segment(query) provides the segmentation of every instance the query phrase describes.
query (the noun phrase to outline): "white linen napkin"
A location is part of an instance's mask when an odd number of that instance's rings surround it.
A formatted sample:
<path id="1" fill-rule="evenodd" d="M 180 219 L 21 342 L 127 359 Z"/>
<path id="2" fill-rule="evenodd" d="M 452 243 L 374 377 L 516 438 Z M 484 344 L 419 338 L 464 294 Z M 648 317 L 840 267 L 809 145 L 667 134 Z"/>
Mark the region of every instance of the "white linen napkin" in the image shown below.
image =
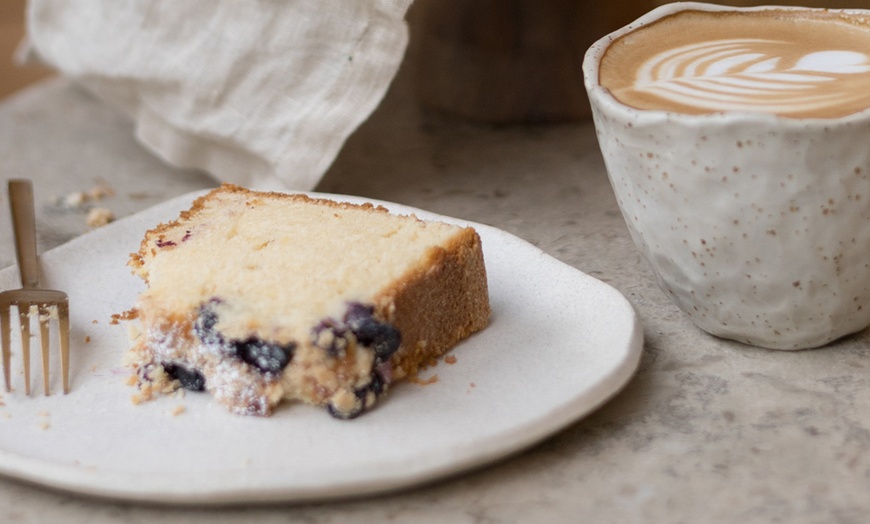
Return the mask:
<path id="1" fill-rule="evenodd" d="M 136 135 L 143 144 L 172 165 L 206 170 L 219 180 L 259 188 L 312 190 L 338 153 L 346 139 L 376 108 L 396 73 L 409 39 L 404 16 L 412 0 L 43 0 L 29 0 L 27 15 L 28 35 L 21 52 L 25 58 L 45 62 L 134 118 Z"/>

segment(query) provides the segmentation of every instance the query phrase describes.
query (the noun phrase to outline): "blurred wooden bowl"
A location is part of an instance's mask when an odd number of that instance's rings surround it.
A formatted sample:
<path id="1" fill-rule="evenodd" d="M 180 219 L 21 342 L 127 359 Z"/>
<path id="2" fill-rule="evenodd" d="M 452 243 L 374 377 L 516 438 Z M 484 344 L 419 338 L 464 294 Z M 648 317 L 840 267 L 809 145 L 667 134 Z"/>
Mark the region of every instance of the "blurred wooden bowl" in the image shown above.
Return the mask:
<path id="1" fill-rule="evenodd" d="M 619 2 L 594 2 L 573 0 L 418 0 L 412 31 L 415 94 L 424 106 L 476 121 L 500 124 L 571 121 L 586 118 L 590 113 L 580 68 L 585 50 L 598 38 L 638 17 L 652 7 L 651 0 L 623 0 Z"/>

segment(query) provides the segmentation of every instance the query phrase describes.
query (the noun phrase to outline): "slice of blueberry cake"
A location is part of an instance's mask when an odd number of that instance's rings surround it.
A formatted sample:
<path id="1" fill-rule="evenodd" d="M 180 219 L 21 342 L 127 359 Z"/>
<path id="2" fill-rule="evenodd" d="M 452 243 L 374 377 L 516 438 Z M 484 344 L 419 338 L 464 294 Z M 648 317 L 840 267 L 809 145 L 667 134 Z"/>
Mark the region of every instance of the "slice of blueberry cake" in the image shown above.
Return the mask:
<path id="1" fill-rule="evenodd" d="M 200 198 L 177 219 L 147 232 L 138 252 L 131 254 L 130 267 L 148 284 L 128 316 L 137 319 L 129 359 L 143 388 L 166 390 L 165 386 L 207 391 L 234 413 L 268 415 L 281 400 L 296 400 L 324 407 L 336 418 L 352 418 L 369 409 L 394 381 L 410 376 L 468 336 L 486 326 L 490 315 L 485 268 L 479 235 L 471 228 L 391 214 L 381 207 L 341 203 L 299 195 L 258 192 L 227 184 Z"/>

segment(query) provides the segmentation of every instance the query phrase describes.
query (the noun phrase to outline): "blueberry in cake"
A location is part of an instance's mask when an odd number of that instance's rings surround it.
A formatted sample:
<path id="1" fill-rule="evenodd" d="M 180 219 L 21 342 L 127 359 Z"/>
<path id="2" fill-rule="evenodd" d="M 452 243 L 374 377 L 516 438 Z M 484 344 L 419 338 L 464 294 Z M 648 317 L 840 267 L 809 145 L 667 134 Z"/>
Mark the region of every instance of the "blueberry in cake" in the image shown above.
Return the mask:
<path id="1" fill-rule="evenodd" d="M 198 199 L 174 221 L 151 228 L 128 263 L 147 285 L 129 316 L 137 320 L 128 357 L 141 385 L 155 383 L 209 392 L 232 412 L 267 416 L 283 400 L 296 400 L 323 407 L 336 418 L 352 418 L 372 407 L 394 382 L 411 375 L 487 324 L 490 316 L 486 276 L 480 238 L 473 228 L 391 214 L 382 207 L 335 202 L 296 194 L 257 192 L 226 184 Z"/>

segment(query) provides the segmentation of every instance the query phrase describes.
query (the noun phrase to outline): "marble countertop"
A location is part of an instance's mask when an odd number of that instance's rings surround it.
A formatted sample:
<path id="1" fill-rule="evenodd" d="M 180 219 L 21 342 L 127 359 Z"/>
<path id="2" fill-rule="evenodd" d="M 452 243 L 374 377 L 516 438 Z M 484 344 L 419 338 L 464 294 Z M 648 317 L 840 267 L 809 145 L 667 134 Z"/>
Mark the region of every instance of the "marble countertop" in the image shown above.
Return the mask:
<path id="1" fill-rule="evenodd" d="M 612 195 L 590 122 L 553 126 L 496 128 L 453 121 L 419 110 L 401 74 L 379 109 L 350 139 L 316 190 L 387 200 L 495 226 L 526 239 L 558 259 L 619 289 L 633 304 L 644 326 L 645 346 L 639 371 L 622 392 L 594 413 L 534 447 L 498 463 L 436 483 L 382 496 L 318 504 L 183 508 L 115 502 L 50 490 L 0 477 L 0 522 L 176 523 L 283 522 L 583 522 L 864 522 L 870 509 L 870 335 L 864 332 L 823 349 L 795 352 L 763 350 L 713 338 L 698 330 L 659 290 L 648 267 L 632 243 Z M 115 192 L 98 203 L 120 218 L 181 193 L 216 185 L 206 174 L 168 168 L 133 141 L 131 125 L 124 118 L 60 78 L 27 89 L 0 104 L 0 178 L 34 178 L 42 251 L 88 231 L 84 210 L 61 207 L 55 198 L 103 185 Z M 8 214 L 0 212 L 0 267 L 14 262 Z"/>

